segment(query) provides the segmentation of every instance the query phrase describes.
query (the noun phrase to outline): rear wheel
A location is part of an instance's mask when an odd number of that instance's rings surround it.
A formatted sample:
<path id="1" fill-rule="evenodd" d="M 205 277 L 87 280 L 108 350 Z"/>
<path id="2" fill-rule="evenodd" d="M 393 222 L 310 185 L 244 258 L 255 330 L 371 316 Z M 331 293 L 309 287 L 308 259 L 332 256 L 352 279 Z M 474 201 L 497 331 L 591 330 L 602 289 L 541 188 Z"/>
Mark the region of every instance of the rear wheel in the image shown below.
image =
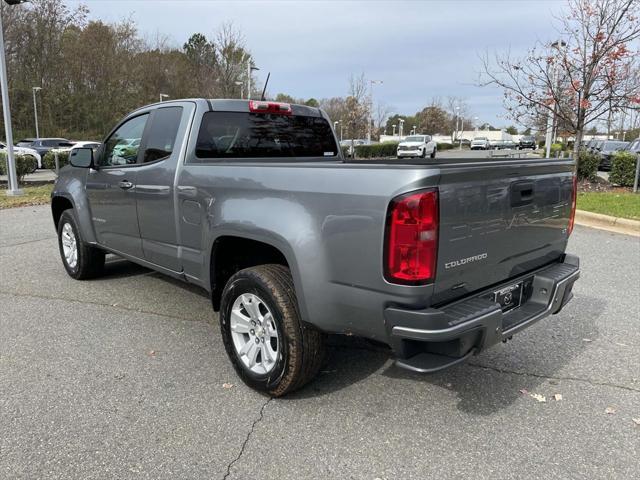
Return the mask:
<path id="1" fill-rule="evenodd" d="M 291 274 L 287 268 L 281 265 L 270 264 L 241 270 L 231 277 L 222 294 L 220 313 L 221 332 L 226 351 L 237 373 L 246 384 L 255 389 L 276 397 L 282 396 L 301 387 L 315 377 L 325 359 L 325 335 L 301 320 Z"/>
<path id="2" fill-rule="evenodd" d="M 83 241 L 74 215 L 72 210 L 68 209 L 63 212 L 58 223 L 58 241 L 61 258 L 66 271 L 73 278 L 79 280 L 93 278 L 101 274 L 104 266 L 105 258 L 105 252 L 95 247 L 90 246 Z"/>

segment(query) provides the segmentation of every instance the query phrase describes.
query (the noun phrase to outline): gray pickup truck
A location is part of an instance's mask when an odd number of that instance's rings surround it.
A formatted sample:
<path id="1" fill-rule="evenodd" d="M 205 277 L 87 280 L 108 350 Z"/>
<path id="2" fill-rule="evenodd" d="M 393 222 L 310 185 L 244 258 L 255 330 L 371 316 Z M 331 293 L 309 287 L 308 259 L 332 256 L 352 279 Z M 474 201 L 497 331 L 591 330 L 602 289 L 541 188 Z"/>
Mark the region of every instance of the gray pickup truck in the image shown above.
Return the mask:
<path id="1" fill-rule="evenodd" d="M 74 149 L 53 190 L 51 207 L 64 269 L 76 280 L 100 275 L 108 252 L 209 291 L 227 352 L 239 376 L 252 387 L 277 397 L 300 387 L 314 377 L 324 361 L 326 333 L 357 335 L 391 346 L 398 366 L 417 372 L 432 372 L 459 363 L 549 315 L 558 313 L 571 298 L 572 287 L 579 275 L 579 258 L 564 252 L 573 227 L 577 183 L 572 160 L 526 159 L 446 160 L 438 159 L 346 161 L 325 112 L 313 107 L 260 101 L 194 99 L 166 102 L 138 109 L 119 122 L 98 150 Z"/>

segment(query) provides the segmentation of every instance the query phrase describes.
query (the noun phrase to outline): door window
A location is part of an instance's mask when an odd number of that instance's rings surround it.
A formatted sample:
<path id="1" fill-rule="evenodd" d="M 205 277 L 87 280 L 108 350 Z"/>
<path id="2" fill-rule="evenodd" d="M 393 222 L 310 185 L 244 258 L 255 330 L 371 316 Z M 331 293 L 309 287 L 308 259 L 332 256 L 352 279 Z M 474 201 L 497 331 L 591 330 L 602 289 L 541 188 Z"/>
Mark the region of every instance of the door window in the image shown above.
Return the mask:
<path id="1" fill-rule="evenodd" d="M 146 135 L 146 143 L 144 147 L 144 152 L 142 156 L 142 162 L 147 163 L 168 158 L 172 154 L 178 131 L 182 115 L 183 107 L 164 107 L 156 110 L 153 115 L 150 126 Z"/>
<path id="2" fill-rule="evenodd" d="M 105 147 L 104 154 L 100 160 L 100 166 L 122 166 L 131 165 L 137 163 L 138 154 L 142 137 L 149 115 L 150 114 L 144 114 L 128 120 L 124 123 L 109 137 L 105 143 Z"/>

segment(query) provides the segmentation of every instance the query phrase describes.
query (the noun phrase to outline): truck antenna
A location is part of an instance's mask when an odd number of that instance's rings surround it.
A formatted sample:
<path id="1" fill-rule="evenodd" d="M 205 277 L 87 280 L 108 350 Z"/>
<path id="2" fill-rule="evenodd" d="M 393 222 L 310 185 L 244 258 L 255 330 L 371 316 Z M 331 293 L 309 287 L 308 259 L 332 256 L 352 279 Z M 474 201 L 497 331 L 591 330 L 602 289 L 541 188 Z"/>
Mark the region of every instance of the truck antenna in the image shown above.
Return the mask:
<path id="1" fill-rule="evenodd" d="M 269 80 L 270 76 L 270 72 L 268 72 L 267 78 L 265 82 L 265 83 L 261 97 L 262 102 L 263 101 L 265 100 L 265 96 L 266 90 Z"/>

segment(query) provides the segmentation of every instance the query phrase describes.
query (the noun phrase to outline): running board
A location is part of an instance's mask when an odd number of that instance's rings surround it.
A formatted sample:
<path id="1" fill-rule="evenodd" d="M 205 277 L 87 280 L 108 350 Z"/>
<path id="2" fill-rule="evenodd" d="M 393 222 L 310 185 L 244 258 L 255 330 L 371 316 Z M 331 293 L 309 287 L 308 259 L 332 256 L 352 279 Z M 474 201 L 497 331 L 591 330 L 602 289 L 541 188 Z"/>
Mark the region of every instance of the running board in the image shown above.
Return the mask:
<path id="1" fill-rule="evenodd" d="M 476 349 L 471 349 L 468 353 L 461 357 L 451 357 L 443 355 L 431 353 L 421 353 L 407 359 L 398 359 L 394 362 L 398 367 L 418 373 L 433 373 L 450 367 L 465 361 L 476 352 Z"/>

